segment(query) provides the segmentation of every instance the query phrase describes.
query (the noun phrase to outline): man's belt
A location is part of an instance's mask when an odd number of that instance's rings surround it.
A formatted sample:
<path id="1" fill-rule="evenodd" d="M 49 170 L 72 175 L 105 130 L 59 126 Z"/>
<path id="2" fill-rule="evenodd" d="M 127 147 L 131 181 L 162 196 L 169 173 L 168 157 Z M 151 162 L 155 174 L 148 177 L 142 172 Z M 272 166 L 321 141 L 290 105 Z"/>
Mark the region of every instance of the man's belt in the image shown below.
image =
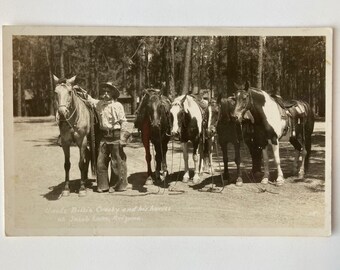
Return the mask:
<path id="1" fill-rule="evenodd" d="M 114 135 L 115 135 L 120 132 L 120 129 L 100 129 L 101 134 L 104 138 L 108 138 L 113 139 Z"/>

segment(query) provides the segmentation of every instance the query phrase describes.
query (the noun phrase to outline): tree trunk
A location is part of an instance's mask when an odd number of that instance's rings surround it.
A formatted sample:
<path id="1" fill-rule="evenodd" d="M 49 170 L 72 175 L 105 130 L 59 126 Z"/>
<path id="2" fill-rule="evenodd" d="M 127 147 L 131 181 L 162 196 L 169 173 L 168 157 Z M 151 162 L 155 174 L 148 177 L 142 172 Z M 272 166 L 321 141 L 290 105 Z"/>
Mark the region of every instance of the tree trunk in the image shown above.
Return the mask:
<path id="1" fill-rule="evenodd" d="M 223 91 L 223 87 L 222 82 L 223 84 L 222 77 L 221 69 L 222 65 L 222 38 L 220 35 L 217 39 L 217 83 L 216 81 L 217 92 L 220 93 Z"/>
<path id="2" fill-rule="evenodd" d="M 126 61 L 127 56 L 125 51 L 124 49 L 123 58 L 123 64 L 122 62 L 123 66 L 123 93 L 126 94 L 127 88 L 127 66 L 126 68 L 127 62 L 126 64 L 127 59 Z"/>
<path id="3" fill-rule="evenodd" d="M 259 43 L 258 60 L 258 66 L 257 83 L 257 87 L 258 89 L 262 89 L 262 83 L 263 65 L 263 38 L 261 35 L 259 38 Z"/>
<path id="4" fill-rule="evenodd" d="M 60 78 L 65 78 L 65 74 L 64 61 L 64 51 L 63 46 L 64 48 L 63 41 L 63 37 L 60 37 L 59 43 L 60 49 Z"/>
<path id="5" fill-rule="evenodd" d="M 238 78 L 238 52 L 237 54 L 238 37 L 232 36 L 230 36 L 228 40 L 227 57 L 227 95 L 229 96 L 233 94 L 234 87 L 234 83 L 237 82 Z"/>
<path id="6" fill-rule="evenodd" d="M 49 72 L 49 78 L 50 80 L 49 85 L 50 83 L 49 100 L 50 104 L 49 109 L 49 115 L 53 115 L 55 114 L 54 109 L 54 88 L 53 71 L 53 54 L 54 56 L 53 48 L 52 37 L 49 37 L 49 47 L 50 49 L 48 53 L 48 50 L 47 45 L 45 46 L 46 58 L 48 66 Z"/>
<path id="7" fill-rule="evenodd" d="M 186 94 L 188 93 L 189 83 L 190 68 L 191 56 L 192 38 L 193 37 L 188 37 L 187 43 L 186 46 L 186 50 L 184 62 L 184 70 L 183 83 L 182 94 Z"/>
<path id="8" fill-rule="evenodd" d="M 18 89 L 17 106 L 17 116 L 22 116 L 22 93 L 21 76 L 21 64 L 19 60 L 18 63 L 18 83 L 17 85 Z"/>
<path id="9" fill-rule="evenodd" d="M 169 96 L 170 98 L 174 98 L 175 96 L 175 50 L 174 37 L 170 37 L 170 63 L 169 82 Z"/>
<path id="10" fill-rule="evenodd" d="M 134 114 L 136 110 L 137 106 L 137 86 L 138 88 L 137 83 L 137 75 L 135 74 L 133 78 L 134 80 L 133 88 L 132 93 L 132 102 L 131 106 L 132 106 L 131 110 L 131 114 Z"/>
<path id="11" fill-rule="evenodd" d="M 148 88 L 150 87 L 149 69 L 148 53 L 148 52 L 145 48 L 144 50 L 144 55 L 145 71 L 145 87 Z"/>

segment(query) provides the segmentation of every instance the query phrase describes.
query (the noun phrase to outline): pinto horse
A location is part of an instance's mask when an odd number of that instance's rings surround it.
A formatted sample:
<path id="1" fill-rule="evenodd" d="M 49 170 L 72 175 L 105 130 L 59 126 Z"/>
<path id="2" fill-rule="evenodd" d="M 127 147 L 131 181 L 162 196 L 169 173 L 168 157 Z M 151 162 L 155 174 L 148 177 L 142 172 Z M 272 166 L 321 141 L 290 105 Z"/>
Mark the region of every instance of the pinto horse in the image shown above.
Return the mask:
<path id="1" fill-rule="evenodd" d="M 170 110 L 171 116 L 172 126 L 171 135 L 175 137 L 179 136 L 179 139 L 182 144 L 184 163 L 185 166 L 184 171 L 183 182 L 188 182 L 190 177 L 189 176 L 188 153 L 188 141 L 191 141 L 193 145 L 193 150 L 194 172 L 193 183 L 197 185 L 200 181 L 198 163 L 198 159 L 197 150 L 200 144 L 201 139 L 203 134 L 203 111 L 198 104 L 194 97 L 187 95 L 182 95 L 174 99 Z"/>
<path id="2" fill-rule="evenodd" d="M 162 95 L 160 89 L 145 89 L 141 102 L 137 111 L 136 125 L 141 131 L 143 145 L 145 149 L 145 156 L 147 164 L 147 176 L 146 185 L 153 184 L 152 177 L 150 145 L 150 140 L 154 146 L 156 154 L 155 157 L 156 163 L 155 174 L 156 182 L 158 182 L 165 179 L 168 173 L 167 168 L 166 155 L 168 148 L 168 143 L 170 139 L 170 110 L 171 102 L 166 96 Z"/>
<path id="3" fill-rule="evenodd" d="M 91 159 L 91 165 L 92 173 L 95 174 L 95 163 L 96 165 L 95 156 L 97 155 L 92 155 L 93 151 L 96 153 L 96 149 L 93 149 L 93 144 L 90 143 L 90 148 L 88 148 L 88 143 L 90 139 L 91 125 L 91 113 L 90 111 L 84 102 L 77 94 L 73 86 L 76 76 L 75 76 L 70 79 L 60 79 L 54 76 L 54 80 L 56 85 L 55 90 L 58 105 L 59 123 L 59 127 L 61 138 L 61 144 L 64 154 L 65 184 L 64 189 L 62 192 L 62 196 L 70 196 L 69 179 L 69 171 L 71 166 L 70 159 L 70 147 L 73 141 L 75 142 L 79 149 L 79 161 L 78 165 L 81 173 L 79 196 L 86 196 L 85 181 L 87 178 L 89 162 Z"/>
<path id="4" fill-rule="evenodd" d="M 295 168 L 297 168 L 300 155 L 302 151 L 302 163 L 299 172 L 299 178 L 303 178 L 308 165 L 308 160 L 310 156 L 311 148 L 311 137 L 314 126 L 314 114 L 307 103 L 300 101 L 295 101 L 286 108 L 278 103 L 274 98 L 264 91 L 250 87 L 249 81 L 243 86 L 238 88 L 236 95 L 236 105 L 234 115 L 240 123 L 248 110 L 254 118 L 254 125 L 257 142 L 263 150 L 262 151 L 264 162 L 264 176 L 261 183 L 267 184 L 269 180 L 269 162 L 267 150 L 270 143 L 274 154 L 274 158 L 277 168 L 278 175 L 276 181 L 277 186 L 284 184 L 284 178 L 280 163 L 279 146 L 279 140 L 287 133 L 288 129 L 292 129 L 290 140 L 296 151 L 295 164 Z M 297 110 L 294 106 L 295 103 L 301 109 Z"/>
<path id="5" fill-rule="evenodd" d="M 233 117 L 236 102 L 234 97 L 228 97 L 221 95 L 216 102 L 211 102 L 208 108 L 209 117 L 208 118 L 210 122 L 210 133 L 217 133 L 218 141 L 222 150 L 224 167 L 223 178 L 228 181 L 229 180 L 228 157 L 228 144 L 230 143 L 234 146 L 235 158 L 234 160 L 237 167 L 237 173 L 236 186 L 242 186 L 243 182 L 241 169 L 240 166 L 241 161 L 240 148 L 240 143 L 244 140 L 248 147 L 252 158 L 252 169 L 253 173 L 261 172 L 261 159 L 262 157 L 261 150 L 254 144 L 252 128 L 253 124 L 251 122 L 250 117 L 246 117 L 242 122 L 242 126 L 247 128 L 241 129 L 241 124 Z"/>

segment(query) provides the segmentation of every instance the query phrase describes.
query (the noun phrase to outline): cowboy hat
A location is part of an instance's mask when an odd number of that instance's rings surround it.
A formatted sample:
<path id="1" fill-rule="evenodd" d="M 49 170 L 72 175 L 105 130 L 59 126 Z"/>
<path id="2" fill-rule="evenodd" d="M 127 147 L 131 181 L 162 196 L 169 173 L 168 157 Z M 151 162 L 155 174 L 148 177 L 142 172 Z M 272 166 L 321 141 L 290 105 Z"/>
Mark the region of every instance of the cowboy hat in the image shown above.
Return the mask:
<path id="1" fill-rule="evenodd" d="M 112 95 L 113 99 L 117 99 L 120 95 L 120 91 L 118 89 L 113 83 L 114 82 L 105 82 L 100 84 L 100 90 L 101 90 L 106 87 L 107 88 L 110 90 L 111 90 Z"/>

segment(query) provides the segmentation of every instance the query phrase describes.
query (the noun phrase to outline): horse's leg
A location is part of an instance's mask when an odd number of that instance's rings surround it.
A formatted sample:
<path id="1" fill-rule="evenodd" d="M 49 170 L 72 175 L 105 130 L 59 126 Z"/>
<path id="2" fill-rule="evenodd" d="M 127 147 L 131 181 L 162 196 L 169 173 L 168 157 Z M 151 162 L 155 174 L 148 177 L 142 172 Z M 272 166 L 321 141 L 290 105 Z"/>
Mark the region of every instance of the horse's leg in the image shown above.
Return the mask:
<path id="1" fill-rule="evenodd" d="M 70 195 L 69 180 L 69 171 L 71 166 L 70 159 L 70 144 L 63 143 L 62 146 L 64 154 L 65 161 L 64 161 L 65 179 L 65 184 L 64 189 L 62 192 L 62 196 L 68 196 Z"/>
<path id="2" fill-rule="evenodd" d="M 308 134 L 306 138 L 305 145 L 305 146 L 307 153 L 305 159 L 305 173 L 307 172 L 309 165 L 309 161 L 311 153 L 311 143 L 312 145 L 311 138 L 311 134 Z"/>
<path id="3" fill-rule="evenodd" d="M 235 161 L 237 168 L 237 173 L 236 186 L 242 186 L 243 182 L 242 177 L 242 173 L 240 167 L 241 158 L 240 157 L 240 144 L 241 143 L 238 142 L 234 143 L 235 157 Z"/>
<path id="4" fill-rule="evenodd" d="M 216 138 L 211 138 L 210 140 L 209 138 L 208 145 L 208 154 L 209 170 L 211 175 L 213 175 L 215 171 L 214 170 L 212 163 L 213 147 L 214 139 Z"/>
<path id="5" fill-rule="evenodd" d="M 229 176 L 230 178 L 229 174 L 228 165 L 228 144 L 226 143 L 222 144 L 220 144 L 221 146 L 223 158 L 224 167 L 224 171 L 223 176 L 225 180 L 229 181 Z"/>
<path id="6" fill-rule="evenodd" d="M 182 142 L 183 155 L 184 163 L 184 173 L 183 180 L 181 180 L 185 183 L 187 183 L 188 182 L 190 177 L 189 174 L 188 156 L 188 142 Z"/>
<path id="7" fill-rule="evenodd" d="M 146 185 L 151 185 L 153 184 L 152 177 L 151 161 L 152 159 L 150 151 L 150 140 L 149 133 L 145 131 L 143 131 L 142 134 L 142 140 L 145 151 L 145 157 L 147 164 L 147 174 Z"/>
<path id="8" fill-rule="evenodd" d="M 264 175 L 262 180 L 261 183 L 266 184 L 268 184 L 269 180 L 269 166 L 268 149 L 268 145 L 264 147 L 262 151 L 263 158 L 264 164 Z"/>
<path id="9" fill-rule="evenodd" d="M 214 173 L 212 163 L 212 138 L 208 138 L 210 139 L 206 139 L 204 143 L 204 146 L 201 152 L 202 154 L 202 156 L 200 156 L 200 163 L 203 159 L 203 170 L 200 168 L 199 172 L 202 173 L 202 171 L 209 173 L 212 175 Z"/>
<path id="10" fill-rule="evenodd" d="M 277 141 L 277 144 L 272 144 L 272 148 L 273 150 L 275 163 L 277 167 L 277 173 L 278 175 L 276 181 L 276 185 L 283 185 L 284 181 L 283 173 L 281 167 L 280 161 L 279 148 L 279 141 Z"/>
<path id="11" fill-rule="evenodd" d="M 87 168 L 88 164 L 86 156 L 87 143 L 87 139 L 85 136 L 82 141 L 79 145 L 79 150 L 80 154 L 79 161 L 78 165 L 81 173 L 80 186 L 78 195 L 81 196 L 86 196 L 85 180 L 87 179 Z"/>
<path id="12" fill-rule="evenodd" d="M 262 156 L 262 152 L 260 148 L 256 146 L 254 142 L 249 141 L 245 143 L 247 144 L 252 160 L 252 171 L 254 174 L 259 173 L 261 173 L 261 166 Z"/>
<path id="13" fill-rule="evenodd" d="M 162 181 L 164 181 L 168 173 L 167 168 L 167 163 L 166 156 L 168 149 L 168 141 L 167 139 L 163 139 L 162 142 L 162 150 L 161 148 L 162 156 L 162 168 L 163 172 L 162 177 Z"/>
<path id="14" fill-rule="evenodd" d="M 162 161 L 162 157 L 161 142 L 158 142 L 158 141 L 154 144 L 156 155 L 155 153 L 156 164 L 155 173 L 156 181 L 159 182 L 160 180 L 160 173 Z"/>
<path id="15" fill-rule="evenodd" d="M 200 181 L 199 171 L 198 166 L 198 159 L 197 150 L 199 145 L 199 141 L 195 142 L 193 142 L 193 153 L 194 169 L 194 173 L 193 182 L 194 184 L 198 184 Z"/>
<path id="16" fill-rule="evenodd" d="M 295 150 L 294 160 L 293 171 L 293 175 L 297 175 L 299 167 L 299 160 L 301 153 L 301 151 L 296 149 Z"/>
<path id="17" fill-rule="evenodd" d="M 293 170 L 293 175 L 297 175 L 298 174 L 299 166 L 299 160 L 301 153 L 302 147 L 299 141 L 298 141 L 296 136 L 292 136 L 289 141 L 293 146 L 295 150 Z"/>

